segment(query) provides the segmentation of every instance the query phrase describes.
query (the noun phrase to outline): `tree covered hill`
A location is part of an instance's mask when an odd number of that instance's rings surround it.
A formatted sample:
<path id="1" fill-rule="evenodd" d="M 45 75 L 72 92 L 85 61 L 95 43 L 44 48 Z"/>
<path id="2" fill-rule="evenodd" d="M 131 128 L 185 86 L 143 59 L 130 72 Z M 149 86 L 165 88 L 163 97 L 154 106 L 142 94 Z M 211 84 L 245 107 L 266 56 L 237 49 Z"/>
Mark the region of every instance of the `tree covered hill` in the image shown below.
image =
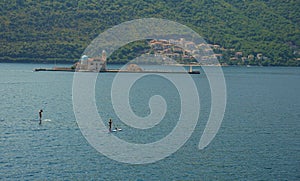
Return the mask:
<path id="1" fill-rule="evenodd" d="M 236 52 L 242 52 L 244 57 L 263 55 L 263 59 L 252 59 L 245 63 L 261 65 L 300 65 L 300 0 L 287 0 L 283 1 L 273 0 L 200 0 L 195 1 L 189 0 L 171 0 L 167 1 L 145 0 L 81 0 L 77 1 L 69 0 L 1 0 L 0 5 L 0 34 L 1 40 L 0 61 L 19 62 L 37 61 L 44 62 L 56 60 L 63 62 L 68 61 L 73 62 L 78 60 L 87 45 L 103 31 L 123 22 L 139 18 L 148 18 L 152 17 L 172 20 L 188 26 L 197 32 L 209 43 L 219 45 L 227 50 L 235 50 L 231 52 L 216 50 L 224 55 L 222 61 L 229 64 L 245 64 L 244 60 L 234 58 Z M 123 59 L 129 58 L 123 55 Z M 140 50 L 135 48 L 136 52 Z"/>

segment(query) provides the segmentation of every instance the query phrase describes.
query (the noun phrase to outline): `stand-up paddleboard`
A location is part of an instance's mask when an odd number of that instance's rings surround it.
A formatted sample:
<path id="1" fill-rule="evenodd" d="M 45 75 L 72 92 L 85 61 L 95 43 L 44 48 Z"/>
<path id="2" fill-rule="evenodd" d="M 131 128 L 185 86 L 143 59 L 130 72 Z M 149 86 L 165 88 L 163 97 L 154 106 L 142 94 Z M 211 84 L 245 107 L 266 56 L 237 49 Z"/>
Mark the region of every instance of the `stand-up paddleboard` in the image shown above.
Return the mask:
<path id="1" fill-rule="evenodd" d="M 122 131 L 123 130 L 119 128 L 115 128 L 117 129 L 112 130 L 112 132 Z"/>

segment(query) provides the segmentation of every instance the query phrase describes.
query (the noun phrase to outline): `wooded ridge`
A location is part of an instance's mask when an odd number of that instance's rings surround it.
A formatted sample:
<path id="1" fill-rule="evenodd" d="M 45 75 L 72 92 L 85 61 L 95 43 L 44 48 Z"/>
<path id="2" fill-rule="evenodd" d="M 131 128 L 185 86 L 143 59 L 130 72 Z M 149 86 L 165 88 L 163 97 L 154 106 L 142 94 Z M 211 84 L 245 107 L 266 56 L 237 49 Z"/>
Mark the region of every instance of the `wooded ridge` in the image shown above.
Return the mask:
<path id="1" fill-rule="evenodd" d="M 116 0 L 112 1 L 104 0 L 82 0 L 78 1 L 68 0 L 36 0 L 1 0 L 0 5 L 0 35 L 1 39 L 0 62 L 54 62 L 73 62 L 78 61 L 87 45 L 102 32 L 123 22 L 140 18 L 163 18 L 178 22 L 189 27 L 201 35 L 209 44 L 219 46 L 215 53 L 221 55 L 220 61 L 225 64 L 234 65 L 279 65 L 300 66 L 300 0 L 287 0 L 283 1 L 273 0 L 251 0 L 247 1 L 237 0 L 172 0 L 166 1 L 144 0 Z M 141 41 L 130 44 L 114 53 L 108 61 L 116 63 L 125 62 L 143 53 L 148 46 L 145 42 Z"/>

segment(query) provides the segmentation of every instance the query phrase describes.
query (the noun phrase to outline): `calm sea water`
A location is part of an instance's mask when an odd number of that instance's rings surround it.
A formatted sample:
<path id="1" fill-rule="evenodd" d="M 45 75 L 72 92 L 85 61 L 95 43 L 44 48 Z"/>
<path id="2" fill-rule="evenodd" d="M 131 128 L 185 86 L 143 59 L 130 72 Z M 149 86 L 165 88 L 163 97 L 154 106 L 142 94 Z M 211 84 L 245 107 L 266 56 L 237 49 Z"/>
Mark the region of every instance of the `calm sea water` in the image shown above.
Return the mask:
<path id="1" fill-rule="evenodd" d="M 152 164 L 134 165 L 116 162 L 97 152 L 83 137 L 76 123 L 72 102 L 72 89 L 73 73 L 67 72 L 32 72 L 32 68 L 45 67 L 52 67 L 52 65 L 30 64 L 0 64 L 0 180 L 131 180 L 300 180 L 300 69 L 285 67 L 223 67 L 227 88 L 227 106 L 225 116 L 218 134 L 208 147 L 203 150 L 198 150 L 198 144 L 210 111 L 210 90 L 205 74 L 192 75 L 198 87 L 201 105 L 201 110 L 198 123 L 190 139 L 178 151 L 166 158 Z M 104 120 L 111 118 L 124 130 L 118 133 L 118 137 L 132 142 L 145 143 L 161 139 L 173 128 L 179 115 L 180 107 L 178 93 L 170 82 L 158 76 L 146 77 L 134 85 L 130 93 L 130 100 L 132 108 L 138 116 L 147 116 L 150 112 L 148 105 L 149 98 L 153 95 L 159 94 L 165 98 L 168 105 L 168 111 L 164 120 L 160 125 L 159 129 L 144 132 L 136 131 L 122 123 L 115 114 L 110 99 L 110 87 L 115 74 L 100 74 L 97 80 L 96 89 L 96 102 L 99 113 Z M 44 109 L 43 124 L 38 124 L 38 109 Z"/>

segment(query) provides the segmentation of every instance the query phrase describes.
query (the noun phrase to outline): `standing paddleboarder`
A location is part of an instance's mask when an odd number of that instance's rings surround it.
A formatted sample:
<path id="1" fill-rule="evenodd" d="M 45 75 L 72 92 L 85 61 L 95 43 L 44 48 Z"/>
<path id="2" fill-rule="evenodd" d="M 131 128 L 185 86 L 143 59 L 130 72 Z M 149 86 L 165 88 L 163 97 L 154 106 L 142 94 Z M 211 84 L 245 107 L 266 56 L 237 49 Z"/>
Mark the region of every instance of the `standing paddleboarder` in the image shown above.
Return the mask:
<path id="1" fill-rule="evenodd" d="M 111 130 L 112 126 L 112 119 L 109 119 L 109 132 L 113 131 Z"/>
<path id="2" fill-rule="evenodd" d="M 41 109 L 39 112 L 39 124 L 43 123 L 42 122 L 42 114 L 43 110 Z"/>

